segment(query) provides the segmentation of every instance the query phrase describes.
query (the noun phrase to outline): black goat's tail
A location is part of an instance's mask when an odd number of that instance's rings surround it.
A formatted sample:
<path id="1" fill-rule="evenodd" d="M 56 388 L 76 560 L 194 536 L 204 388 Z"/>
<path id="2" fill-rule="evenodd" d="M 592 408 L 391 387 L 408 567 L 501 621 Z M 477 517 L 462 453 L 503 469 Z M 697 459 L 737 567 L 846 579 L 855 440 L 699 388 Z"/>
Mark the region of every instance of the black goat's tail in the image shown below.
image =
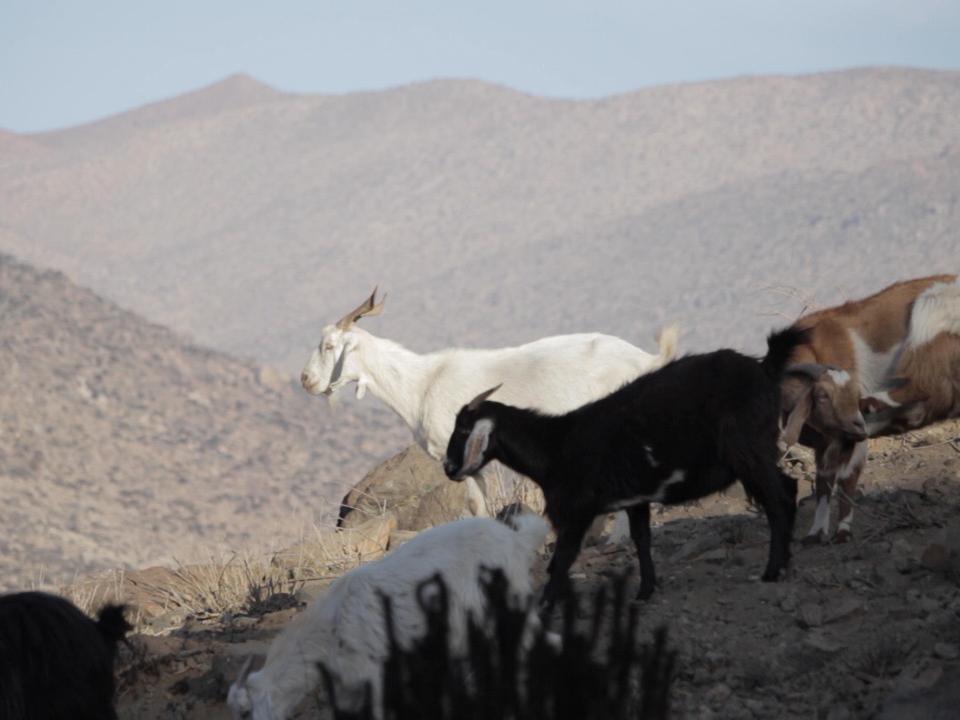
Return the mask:
<path id="1" fill-rule="evenodd" d="M 133 627 L 124 617 L 126 606 L 110 604 L 101 608 L 97 615 L 97 629 L 108 643 L 113 646 L 120 642 Z"/>
<path id="2" fill-rule="evenodd" d="M 772 379 L 779 382 L 794 351 L 798 346 L 804 344 L 808 339 L 809 331 L 795 326 L 791 326 L 770 334 L 767 339 L 768 349 L 767 355 L 761 361 L 761 366 Z"/>

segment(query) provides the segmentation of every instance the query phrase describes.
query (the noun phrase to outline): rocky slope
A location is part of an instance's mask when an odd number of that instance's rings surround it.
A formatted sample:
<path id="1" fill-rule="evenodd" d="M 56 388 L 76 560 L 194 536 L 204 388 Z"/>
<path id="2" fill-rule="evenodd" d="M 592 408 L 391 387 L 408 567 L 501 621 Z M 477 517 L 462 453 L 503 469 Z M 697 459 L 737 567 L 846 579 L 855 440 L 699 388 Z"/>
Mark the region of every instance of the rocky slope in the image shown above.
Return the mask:
<path id="1" fill-rule="evenodd" d="M 735 492 L 655 515 L 654 550 L 661 586 L 641 611 L 641 633 L 645 636 L 664 623 L 679 654 L 674 695 L 674 717 L 740 720 L 755 718 L 884 718 L 951 717 L 960 673 L 960 484 L 960 422 L 951 422 L 903 438 L 872 441 L 870 462 L 863 481 L 865 495 L 858 500 L 856 539 L 847 545 L 796 546 L 793 567 L 786 580 L 776 584 L 759 583 L 768 537 L 765 520 L 745 510 L 744 498 Z M 283 610 L 265 612 L 262 603 L 217 616 L 187 620 L 137 637 L 122 663 L 120 717 L 229 718 L 224 702 L 226 688 L 248 654 L 263 654 L 275 633 L 310 599 L 321 595 L 329 580 L 303 585 L 295 596 L 279 594 L 271 601 Z M 636 565 L 634 550 L 628 546 L 598 545 L 584 551 L 574 568 L 574 580 L 585 591 Z M 321 695 L 304 702 L 296 718 L 329 717 Z M 813 503 L 801 504 L 796 535 L 804 533 L 812 518 Z M 810 467 L 800 464 L 794 470 L 806 478 Z"/>
<path id="2" fill-rule="evenodd" d="M 402 441 L 396 432 L 355 411 L 333 416 L 325 406 L 270 370 L 201 348 L 76 286 L 59 273 L 38 270 L 0 254 L 0 432 L 0 589 L 21 588 L 36 582 L 63 582 L 95 569 L 139 566 L 173 559 L 193 560 L 219 548 L 235 551 L 281 547 L 299 539 L 316 524 L 335 521 L 338 498 L 384 453 L 383 443 Z"/>

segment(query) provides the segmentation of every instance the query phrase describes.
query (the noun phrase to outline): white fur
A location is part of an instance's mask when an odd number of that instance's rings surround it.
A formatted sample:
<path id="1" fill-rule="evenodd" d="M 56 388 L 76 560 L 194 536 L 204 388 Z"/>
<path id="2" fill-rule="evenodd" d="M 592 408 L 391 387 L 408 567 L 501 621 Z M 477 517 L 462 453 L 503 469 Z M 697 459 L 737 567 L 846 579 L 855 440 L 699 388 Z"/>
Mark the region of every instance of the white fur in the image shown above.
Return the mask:
<path id="1" fill-rule="evenodd" d="M 813 523 L 808 535 L 815 536 L 821 533 L 825 533 L 828 531 L 830 510 L 829 509 L 829 497 L 824 495 L 819 498 Z"/>
<path id="2" fill-rule="evenodd" d="M 843 387 L 850 381 L 851 377 L 847 371 L 840 369 L 828 369 L 827 373 L 838 387 Z"/>
<path id="3" fill-rule="evenodd" d="M 662 502 L 665 498 L 667 489 L 672 485 L 682 482 L 685 478 L 685 474 L 683 470 L 677 469 L 672 472 L 657 489 L 653 494 L 647 495 L 637 495 L 614 502 L 605 509 L 606 512 L 611 512 L 644 503 L 653 502 Z"/>
<path id="4" fill-rule="evenodd" d="M 528 605 L 534 591 L 530 568 L 548 532 L 547 522 L 529 513 L 514 519 L 517 530 L 489 518 L 469 518 L 426 530 L 378 561 L 354 569 L 337 580 L 325 596 L 316 600 L 291 622 L 271 644 L 264 667 L 248 676 L 245 683 L 232 685 L 227 698 L 235 719 L 250 711 L 252 720 L 284 720 L 321 679 L 316 664 L 321 663 L 332 673 L 339 706 L 351 710 L 358 710 L 364 684 L 370 682 L 377 716 L 381 700 L 382 666 L 388 652 L 380 592 L 391 598 L 396 638 L 404 648 L 426 632 L 425 619 L 416 599 L 417 585 L 439 572 L 448 588 L 451 651 L 454 656 L 464 656 L 467 648 L 467 615 L 484 611 L 484 596 L 478 580 L 482 567 L 502 569 L 517 607 Z M 531 632 L 540 626 L 536 614 L 532 611 L 528 621 Z"/>
<path id="5" fill-rule="evenodd" d="M 646 456 L 647 460 L 649 464 L 652 468 L 656 468 L 659 464 L 656 460 L 654 456 L 652 447 L 648 445 L 643 446 Z"/>
<path id="6" fill-rule="evenodd" d="M 894 372 L 902 350 L 900 341 L 884 353 L 875 351 L 856 332 L 851 330 L 850 336 L 854 350 L 857 374 L 861 392 L 865 394 L 869 394 L 879 389 Z"/>
<path id="7" fill-rule="evenodd" d="M 840 519 L 838 526 L 838 531 L 842 531 L 851 532 L 852 524 L 854 513 L 854 508 L 851 506 L 849 511 L 846 517 Z"/>
<path id="8" fill-rule="evenodd" d="M 863 467 L 867 459 L 868 441 L 861 441 L 856 444 L 850 458 L 846 464 L 840 466 L 837 472 L 837 478 L 843 480 L 849 478 L 854 472 Z"/>
<path id="9" fill-rule="evenodd" d="M 915 348 L 932 340 L 942 332 L 946 332 L 960 335 L 960 277 L 954 283 L 937 283 L 931 286 L 916 298 L 911 314 L 909 335 L 907 341 L 908 346 Z"/>
<path id="10" fill-rule="evenodd" d="M 480 393 L 502 382 L 495 399 L 510 405 L 535 409 L 548 414 L 563 414 L 611 392 L 640 375 L 661 367 L 675 356 L 677 329 L 668 327 L 660 335 L 660 355 L 653 355 L 617 337 L 595 333 L 552 336 L 514 347 L 494 349 L 449 349 L 423 355 L 413 352 L 392 341 L 374 336 L 356 326 L 344 331 L 332 325 L 324 328 L 322 341 L 311 356 L 301 376 L 303 387 L 312 394 L 329 394 L 354 381 L 390 407 L 410 427 L 418 444 L 435 459 L 443 460 L 457 414 L 462 406 Z"/>

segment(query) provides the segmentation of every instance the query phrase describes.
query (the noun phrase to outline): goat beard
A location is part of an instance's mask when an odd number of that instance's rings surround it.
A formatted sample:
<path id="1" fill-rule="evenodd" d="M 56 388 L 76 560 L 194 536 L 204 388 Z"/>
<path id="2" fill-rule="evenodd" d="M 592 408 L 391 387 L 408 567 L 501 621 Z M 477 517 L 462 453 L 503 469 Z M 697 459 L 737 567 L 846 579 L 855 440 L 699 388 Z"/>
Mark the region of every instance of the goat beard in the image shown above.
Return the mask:
<path id="1" fill-rule="evenodd" d="M 329 408 L 335 413 L 341 405 L 341 400 L 338 393 L 338 388 L 328 393 L 326 396 Z"/>

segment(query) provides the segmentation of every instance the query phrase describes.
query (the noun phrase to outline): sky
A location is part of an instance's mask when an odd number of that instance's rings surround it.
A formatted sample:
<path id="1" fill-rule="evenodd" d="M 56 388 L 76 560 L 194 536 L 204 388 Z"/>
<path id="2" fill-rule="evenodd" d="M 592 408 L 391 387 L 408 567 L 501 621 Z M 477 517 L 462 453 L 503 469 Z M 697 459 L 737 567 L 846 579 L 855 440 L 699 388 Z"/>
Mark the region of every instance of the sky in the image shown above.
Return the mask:
<path id="1" fill-rule="evenodd" d="M 0 129 L 28 132 L 71 126 L 185 92 L 240 71 L 285 91 L 335 93 L 374 89 L 439 77 L 475 77 L 539 95 L 578 98 L 603 96 L 648 86 L 751 74 L 800 73 L 867 65 L 899 65 L 960 70 L 960 0 L 481 0 L 271 0 L 1 0 L 0 5 Z"/>

